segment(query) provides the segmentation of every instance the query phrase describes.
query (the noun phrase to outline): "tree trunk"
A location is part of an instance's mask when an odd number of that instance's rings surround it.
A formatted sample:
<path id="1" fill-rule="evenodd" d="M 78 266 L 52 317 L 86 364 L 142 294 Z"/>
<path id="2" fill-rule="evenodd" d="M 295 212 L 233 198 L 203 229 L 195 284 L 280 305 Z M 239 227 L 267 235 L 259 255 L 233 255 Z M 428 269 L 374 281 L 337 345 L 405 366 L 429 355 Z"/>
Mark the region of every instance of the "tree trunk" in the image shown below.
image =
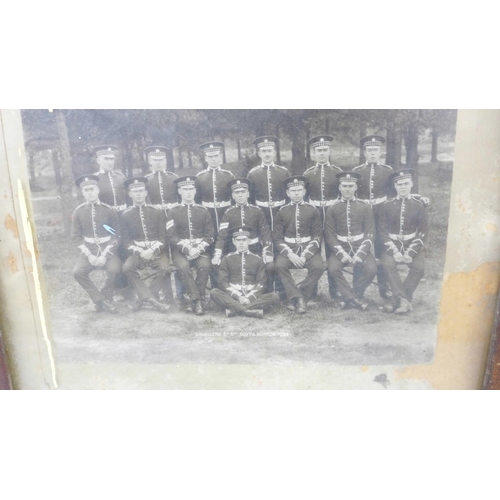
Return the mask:
<path id="1" fill-rule="evenodd" d="M 325 134 L 330 134 L 330 122 L 329 118 L 326 118 L 325 121 Z"/>
<path id="2" fill-rule="evenodd" d="M 226 152 L 226 147 L 224 147 L 222 148 L 223 158 L 223 164 L 226 164 L 227 163 Z"/>
<path id="3" fill-rule="evenodd" d="M 275 134 L 278 139 L 276 143 L 276 162 L 279 166 L 281 163 L 281 153 L 280 142 L 279 138 L 280 130 L 279 125 L 276 125 Z"/>
<path id="4" fill-rule="evenodd" d="M 177 139 L 178 159 L 178 167 L 179 169 L 183 169 L 184 167 L 183 154 L 183 150 L 182 150 L 180 137 L 179 135 Z"/>
<path id="5" fill-rule="evenodd" d="M 60 162 L 58 150 L 54 148 L 54 149 L 51 150 L 52 156 L 52 160 L 54 171 L 56 184 L 60 192 L 62 184 L 61 169 L 61 164 Z"/>
<path id="6" fill-rule="evenodd" d="M 242 160 L 241 149 L 241 145 L 239 136 L 237 136 L 237 147 L 238 157 L 238 161 Z"/>
<path id="7" fill-rule="evenodd" d="M 412 122 L 408 126 L 405 136 L 406 160 L 406 168 L 416 168 L 418 163 L 418 128 L 417 124 Z"/>
<path id="8" fill-rule="evenodd" d="M 69 236 L 71 229 L 71 220 L 73 211 L 75 207 L 74 199 L 72 193 L 74 178 L 72 167 L 72 161 L 69 138 L 65 117 L 62 110 L 55 110 L 56 120 L 60 146 L 61 156 L 61 185 L 60 189 L 61 197 L 62 212 L 65 234 Z"/>
<path id="9" fill-rule="evenodd" d="M 438 140 L 439 134 L 435 126 L 432 129 L 432 139 L 431 158 L 431 162 L 437 163 L 436 162 L 438 161 L 437 157 L 438 151 Z"/>
<path id="10" fill-rule="evenodd" d="M 310 133 L 310 127 L 307 127 L 306 132 L 306 150 L 305 155 L 306 153 L 306 160 L 309 161 L 311 160 L 310 149 L 309 145 Z"/>
<path id="11" fill-rule="evenodd" d="M 396 170 L 400 169 L 401 167 L 402 140 L 402 135 L 401 130 L 398 128 L 394 130 L 393 139 L 393 155 L 394 153 L 393 160 L 391 166 Z"/>
<path id="12" fill-rule="evenodd" d="M 193 167 L 192 160 L 192 152 L 190 148 L 188 148 L 188 164 L 189 168 L 191 168 Z"/>
<path id="13" fill-rule="evenodd" d="M 175 162 L 173 152 L 173 145 L 171 140 L 170 140 L 168 145 L 167 154 L 167 171 L 172 172 L 176 171 L 175 170 Z"/>
<path id="14" fill-rule="evenodd" d="M 367 135 L 367 124 L 362 122 L 360 125 L 359 132 L 360 136 L 360 140 Z M 363 147 L 362 148 L 360 144 L 359 166 L 365 162 L 365 157 L 363 151 Z"/>
<path id="15" fill-rule="evenodd" d="M 27 158 L 27 160 L 30 177 L 29 181 L 30 189 L 35 190 L 36 190 L 38 186 L 37 187 L 35 172 L 35 151 L 32 149 L 30 149 Z"/>
<path id="16" fill-rule="evenodd" d="M 305 136 L 299 120 L 298 124 L 296 119 L 294 118 L 292 126 L 290 129 L 290 137 L 292 144 L 291 151 L 292 149 L 292 158 L 291 171 L 292 175 L 300 175 L 304 172 L 305 168 Z"/>

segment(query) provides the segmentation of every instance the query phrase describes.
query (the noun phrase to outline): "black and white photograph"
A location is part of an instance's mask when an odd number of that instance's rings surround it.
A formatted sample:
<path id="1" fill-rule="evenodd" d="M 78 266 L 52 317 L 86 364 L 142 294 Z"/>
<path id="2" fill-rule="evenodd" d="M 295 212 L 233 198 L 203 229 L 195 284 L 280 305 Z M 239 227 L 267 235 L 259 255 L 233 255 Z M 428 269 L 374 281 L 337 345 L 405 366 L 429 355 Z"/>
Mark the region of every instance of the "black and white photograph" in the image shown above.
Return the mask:
<path id="1" fill-rule="evenodd" d="M 406 109 L 379 110 L 243 109 L 124 110 L 22 110 L 24 137 L 35 226 L 50 317 L 49 324 L 58 363 L 160 363 L 311 365 L 405 365 L 433 363 L 446 249 L 454 159 L 456 110 Z"/>

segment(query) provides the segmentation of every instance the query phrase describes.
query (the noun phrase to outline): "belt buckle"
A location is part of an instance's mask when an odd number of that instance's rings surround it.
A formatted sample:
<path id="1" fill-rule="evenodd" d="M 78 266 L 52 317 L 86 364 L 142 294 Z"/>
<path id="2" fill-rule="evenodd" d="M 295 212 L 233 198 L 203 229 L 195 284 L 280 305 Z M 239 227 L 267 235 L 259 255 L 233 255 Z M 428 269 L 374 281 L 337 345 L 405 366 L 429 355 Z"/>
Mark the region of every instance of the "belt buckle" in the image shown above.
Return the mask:
<path id="1" fill-rule="evenodd" d="M 398 241 L 402 242 L 406 240 L 404 240 L 404 235 L 398 235 Z"/>
<path id="2" fill-rule="evenodd" d="M 322 207 L 326 206 L 326 201 L 320 201 L 320 206 Z"/>
<path id="3" fill-rule="evenodd" d="M 100 244 L 100 242 L 101 238 L 97 237 L 94 238 L 94 243 L 98 245 Z"/>
<path id="4" fill-rule="evenodd" d="M 270 200 L 269 205 L 269 207 L 272 208 L 274 208 L 275 204 L 275 202 L 271 202 Z"/>
<path id="5" fill-rule="evenodd" d="M 220 208 L 220 202 L 214 202 L 214 208 Z"/>
<path id="6" fill-rule="evenodd" d="M 346 237 L 348 242 L 352 242 L 354 238 L 353 236 L 348 236 Z"/>

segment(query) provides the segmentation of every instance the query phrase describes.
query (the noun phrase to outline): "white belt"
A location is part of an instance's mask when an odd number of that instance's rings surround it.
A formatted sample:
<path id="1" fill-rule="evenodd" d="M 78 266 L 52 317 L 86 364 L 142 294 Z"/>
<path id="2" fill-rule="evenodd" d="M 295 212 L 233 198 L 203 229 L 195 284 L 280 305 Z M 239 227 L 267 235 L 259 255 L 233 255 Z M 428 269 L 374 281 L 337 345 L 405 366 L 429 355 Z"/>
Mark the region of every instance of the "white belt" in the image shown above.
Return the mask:
<path id="1" fill-rule="evenodd" d="M 164 204 L 157 204 L 151 205 L 154 207 L 158 209 L 167 209 L 169 210 L 174 207 L 178 205 L 178 203 L 168 203 Z"/>
<path id="2" fill-rule="evenodd" d="M 258 206 L 265 207 L 269 207 L 271 208 L 281 206 L 285 204 L 285 200 L 281 200 L 273 202 L 265 202 L 257 200 L 256 201 L 256 205 Z"/>
<path id="3" fill-rule="evenodd" d="M 149 241 L 135 241 L 134 239 L 134 244 L 139 247 L 144 248 L 150 248 L 150 247 L 158 242 L 157 240 Z"/>
<path id="4" fill-rule="evenodd" d="M 417 233 L 415 231 L 414 233 L 406 235 L 402 235 L 390 234 L 389 232 L 389 236 L 392 240 L 399 241 L 405 241 L 415 238 Z"/>
<path id="5" fill-rule="evenodd" d="M 127 205 L 126 204 L 120 205 L 119 205 L 111 207 L 118 211 L 122 211 L 126 209 L 127 207 Z"/>
<path id="6" fill-rule="evenodd" d="M 364 233 L 361 233 L 361 234 L 353 236 L 343 236 L 337 235 L 337 239 L 343 242 L 351 242 L 358 241 L 364 237 L 365 236 Z"/>
<path id="7" fill-rule="evenodd" d="M 105 237 L 100 237 L 94 238 L 84 237 L 84 241 L 88 243 L 93 243 L 98 245 L 102 243 L 104 243 L 110 241 L 111 237 L 112 236 L 107 236 Z"/>
<path id="8" fill-rule="evenodd" d="M 231 287 L 237 290 L 249 291 L 253 289 L 256 286 L 253 284 L 248 285 L 244 285 L 229 283 L 230 287 Z"/>
<path id="9" fill-rule="evenodd" d="M 202 204 L 204 207 L 211 208 L 222 208 L 227 207 L 231 205 L 231 202 L 229 201 L 224 201 L 220 202 L 202 202 Z"/>
<path id="10" fill-rule="evenodd" d="M 333 205 L 333 204 L 335 200 L 328 200 L 322 201 L 310 199 L 309 201 L 313 206 L 320 207 L 329 206 Z"/>
<path id="11" fill-rule="evenodd" d="M 373 207 L 373 205 L 377 205 L 382 203 L 386 201 L 387 201 L 387 196 L 383 196 L 385 197 L 376 198 L 376 199 L 366 200 L 364 201 L 368 201 Z"/>
<path id="12" fill-rule="evenodd" d="M 306 243 L 310 241 L 311 241 L 311 237 L 294 238 L 284 237 L 285 242 L 292 243 L 298 243 L 296 244 Z"/>

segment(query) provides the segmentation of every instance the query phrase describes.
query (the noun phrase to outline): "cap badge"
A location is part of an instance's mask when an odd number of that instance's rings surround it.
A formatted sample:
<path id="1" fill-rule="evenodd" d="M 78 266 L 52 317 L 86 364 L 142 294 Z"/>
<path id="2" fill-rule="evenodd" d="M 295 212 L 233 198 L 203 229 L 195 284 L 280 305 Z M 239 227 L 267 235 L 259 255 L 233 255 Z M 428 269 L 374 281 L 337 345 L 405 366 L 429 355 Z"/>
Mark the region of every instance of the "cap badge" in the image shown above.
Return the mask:
<path id="1" fill-rule="evenodd" d="M 190 181 L 191 181 L 191 179 L 189 177 L 185 180 Z"/>
<path id="2" fill-rule="evenodd" d="M 108 151 L 112 151 L 112 148 L 110 147 L 108 147 Z"/>
<path id="3" fill-rule="evenodd" d="M 238 185 L 241 184 L 241 181 L 238 180 L 237 183 Z"/>
<path id="4" fill-rule="evenodd" d="M 214 147 L 213 144 L 210 144 L 210 148 L 213 148 Z"/>
<path id="5" fill-rule="evenodd" d="M 136 180 L 135 179 L 134 184 L 138 184 L 138 180 Z"/>
<path id="6" fill-rule="evenodd" d="M 158 149 L 157 148 L 155 152 L 158 153 L 161 151 Z"/>
<path id="7" fill-rule="evenodd" d="M 264 141 L 265 143 L 269 142 L 268 139 L 265 139 Z"/>
<path id="8" fill-rule="evenodd" d="M 320 141 L 322 143 L 324 143 L 324 138 L 321 138 Z"/>

